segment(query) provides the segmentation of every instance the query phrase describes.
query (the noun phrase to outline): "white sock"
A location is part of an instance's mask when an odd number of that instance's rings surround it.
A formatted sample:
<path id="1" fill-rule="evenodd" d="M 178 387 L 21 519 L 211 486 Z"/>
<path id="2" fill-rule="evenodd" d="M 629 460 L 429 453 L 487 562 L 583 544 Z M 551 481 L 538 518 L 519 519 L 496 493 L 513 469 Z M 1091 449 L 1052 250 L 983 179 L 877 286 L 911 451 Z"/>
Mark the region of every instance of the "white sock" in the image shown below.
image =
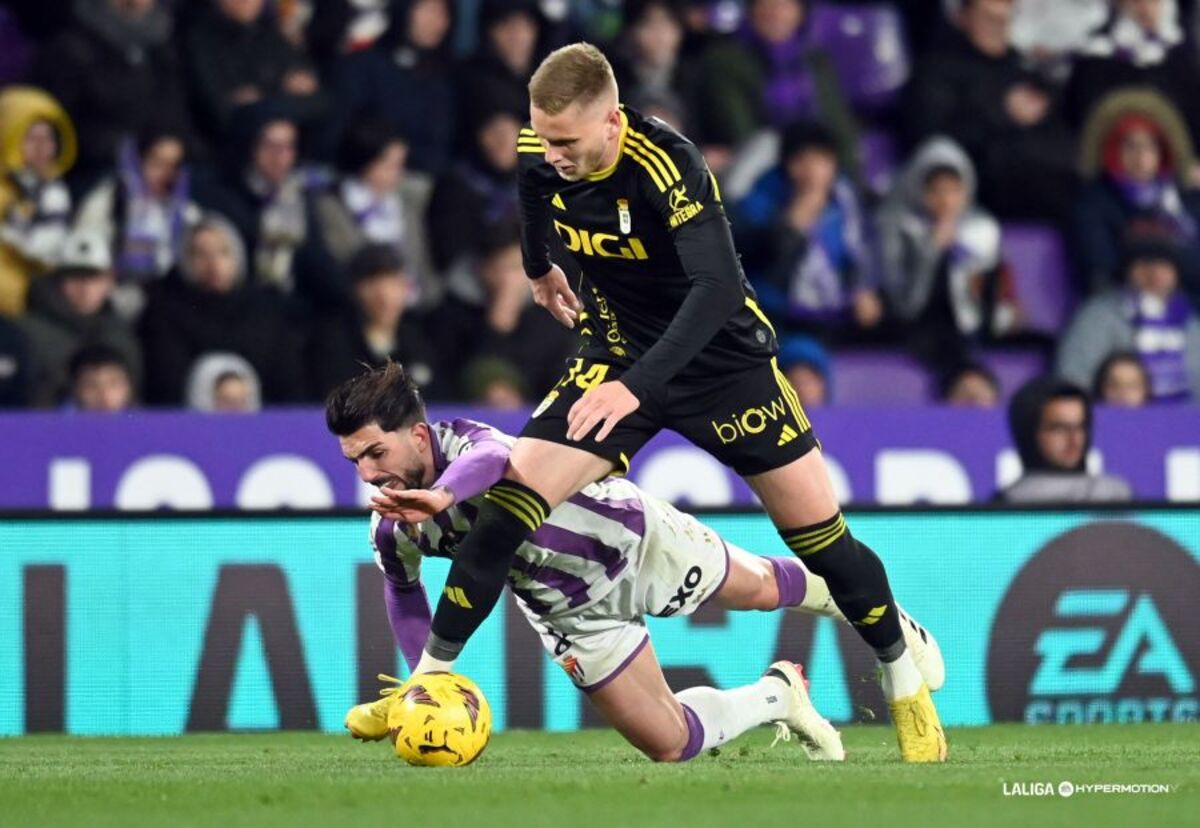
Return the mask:
<path id="1" fill-rule="evenodd" d="M 881 684 L 885 698 L 889 701 L 905 698 L 916 694 L 920 689 L 923 682 L 922 676 L 915 664 L 908 649 L 895 661 L 879 664 L 882 669 Z"/>
<path id="2" fill-rule="evenodd" d="M 786 608 L 790 611 L 796 611 L 819 616 L 829 617 L 844 621 L 844 617 L 834 601 L 824 579 L 816 575 L 806 568 L 805 595 L 801 604 Z"/>
<path id="3" fill-rule="evenodd" d="M 729 742 L 749 729 L 781 719 L 786 715 L 790 702 L 789 689 L 781 680 L 771 676 L 765 676 L 753 684 L 725 691 L 709 687 L 695 687 L 686 689 L 676 694 L 676 698 L 695 713 L 704 730 L 703 742 L 699 750 L 703 751 Z"/>

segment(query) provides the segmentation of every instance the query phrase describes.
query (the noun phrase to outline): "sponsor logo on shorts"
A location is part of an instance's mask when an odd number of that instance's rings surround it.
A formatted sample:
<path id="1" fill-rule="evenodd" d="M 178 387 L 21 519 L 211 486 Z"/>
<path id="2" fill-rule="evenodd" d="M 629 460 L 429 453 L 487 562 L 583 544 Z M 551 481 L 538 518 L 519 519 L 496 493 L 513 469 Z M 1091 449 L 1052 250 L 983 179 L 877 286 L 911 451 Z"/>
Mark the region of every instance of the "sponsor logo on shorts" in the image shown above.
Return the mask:
<path id="1" fill-rule="evenodd" d="M 710 423 L 724 446 L 745 437 L 757 435 L 765 430 L 770 424 L 788 419 L 788 409 L 781 395 L 765 405 L 751 407 L 738 414 L 732 414 L 728 420 L 718 421 L 714 420 Z"/>
<path id="2" fill-rule="evenodd" d="M 703 570 L 698 566 L 692 566 L 685 575 L 683 584 L 677 590 L 675 594 L 669 601 L 667 606 L 655 615 L 661 617 L 670 617 L 683 609 L 687 601 L 692 597 L 703 578 Z"/>

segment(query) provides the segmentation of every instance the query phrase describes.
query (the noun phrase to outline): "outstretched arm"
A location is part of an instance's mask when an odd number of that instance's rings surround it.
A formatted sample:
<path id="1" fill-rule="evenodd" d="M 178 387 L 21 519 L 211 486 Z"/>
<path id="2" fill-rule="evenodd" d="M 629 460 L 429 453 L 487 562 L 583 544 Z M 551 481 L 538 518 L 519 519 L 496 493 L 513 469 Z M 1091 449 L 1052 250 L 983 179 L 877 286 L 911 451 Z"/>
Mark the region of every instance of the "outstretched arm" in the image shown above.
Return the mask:
<path id="1" fill-rule="evenodd" d="M 385 572 L 384 591 L 385 605 L 394 640 L 401 651 L 410 670 L 415 672 L 423 651 L 423 647 L 429 635 L 431 616 L 425 589 L 419 580 L 415 582 L 405 582 Z"/>

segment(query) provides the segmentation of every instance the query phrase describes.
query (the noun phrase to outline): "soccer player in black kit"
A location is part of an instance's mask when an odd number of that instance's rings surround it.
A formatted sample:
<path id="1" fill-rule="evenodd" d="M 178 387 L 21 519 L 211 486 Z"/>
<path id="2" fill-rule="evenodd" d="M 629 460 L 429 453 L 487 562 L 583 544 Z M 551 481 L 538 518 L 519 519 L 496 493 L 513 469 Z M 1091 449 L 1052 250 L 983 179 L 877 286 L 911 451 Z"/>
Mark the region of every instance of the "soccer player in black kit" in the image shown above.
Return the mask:
<path id="1" fill-rule="evenodd" d="M 696 146 L 663 123 L 621 106 L 610 64 L 596 47 L 580 43 L 560 48 L 545 59 L 530 81 L 531 123 L 518 137 L 524 264 L 536 300 L 567 327 L 579 327 L 585 343 L 563 377 L 539 405 L 513 448 L 505 478 L 490 489 L 473 529 L 458 548 L 418 671 L 446 670 L 497 601 L 518 546 L 537 530 L 550 511 L 589 483 L 627 468 L 632 455 L 661 428 L 672 428 L 743 476 L 762 502 L 788 547 L 827 582 L 835 602 L 877 657 L 903 760 L 917 762 L 945 761 L 947 743 L 927 686 L 905 647 L 898 615 L 883 564 L 871 549 L 852 536 L 836 500 L 816 438 L 796 396 L 776 366 L 777 339 L 741 270 L 717 185 Z M 591 698 L 607 717 L 662 717 L 662 725 L 677 728 L 681 744 L 701 737 L 694 730 L 720 730 L 721 706 L 691 705 L 686 713 L 674 698 L 647 691 L 643 709 L 608 710 L 601 692 Z M 583 268 L 578 296 L 549 255 L 548 240 L 554 231 Z M 656 658 L 647 647 L 626 668 L 637 671 L 640 661 Z"/>

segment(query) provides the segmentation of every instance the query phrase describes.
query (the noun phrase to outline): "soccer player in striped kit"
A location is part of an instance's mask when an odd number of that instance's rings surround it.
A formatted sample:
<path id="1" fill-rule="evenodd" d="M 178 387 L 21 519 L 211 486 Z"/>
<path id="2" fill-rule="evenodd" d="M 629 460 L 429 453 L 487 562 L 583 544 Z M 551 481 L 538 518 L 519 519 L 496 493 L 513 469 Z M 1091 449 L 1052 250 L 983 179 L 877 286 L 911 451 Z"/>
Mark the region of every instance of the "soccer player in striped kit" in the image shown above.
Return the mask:
<path id="1" fill-rule="evenodd" d="M 725 543 L 714 531 L 622 478 L 607 477 L 586 487 L 551 512 L 518 550 L 508 574 L 508 586 L 551 657 L 627 740 L 655 761 L 685 761 L 758 725 L 776 722 L 781 736 L 797 735 L 812 758 L 839 760 L 844 757 L 839 733 L 813 707 L 800 666 L 776 661 L 756 683 L 727 691 L 695 686 L 674 695 L 667 686 L 647 634 L 644 616 L 688 615 L 710 600 L 730 610 L 795 609 L 842 619 L 825 585 L 794 557 L 763 558 Z M 514 439 L 486 425 L 468 420 L 428 423 L 418 390 L 397 365 L 389 364 L 347 381 L 328 397 L 327 425 L 363 480 L 381 489 L 373 499 L 370 541 L 385 579 L 385 601 L 394 636 L 411 669 L 417 668 L 430 628 L 431 612 L 419 577 L 424 556 L 452 557 L 478 515 L 484 491 L 497 492 Z M 390 696 L 351 708 L 345 723 L 354 736 L 370 741 L 385 737 Z M 941 686 L 943 669 L 936 642 L 906 615 L 909 642 L 931 688 Z M 447 587 L 451 601 L 470 600 Z"/>

